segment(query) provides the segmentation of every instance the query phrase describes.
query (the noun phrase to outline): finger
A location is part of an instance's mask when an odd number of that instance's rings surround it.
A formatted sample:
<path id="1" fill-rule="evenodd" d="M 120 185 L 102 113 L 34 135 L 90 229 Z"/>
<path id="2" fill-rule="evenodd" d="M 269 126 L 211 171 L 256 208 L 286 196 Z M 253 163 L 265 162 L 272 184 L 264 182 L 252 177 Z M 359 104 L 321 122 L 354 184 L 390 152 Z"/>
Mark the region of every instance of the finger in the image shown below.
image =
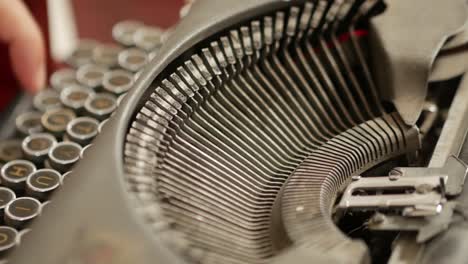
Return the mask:
<path id="1" fill-rule="evenodd" d="M 14 71 L 22 86 L 28 91 L 35 92 L 44 87 L 46 79 L 45 50 L 44 43 L 40 29 L 34 20 L 32 16 L 22 1 L 18 0 L 0 0 L 0 41 L 6 42 L 9 47 L 10 53 L 10 57 Z"/>

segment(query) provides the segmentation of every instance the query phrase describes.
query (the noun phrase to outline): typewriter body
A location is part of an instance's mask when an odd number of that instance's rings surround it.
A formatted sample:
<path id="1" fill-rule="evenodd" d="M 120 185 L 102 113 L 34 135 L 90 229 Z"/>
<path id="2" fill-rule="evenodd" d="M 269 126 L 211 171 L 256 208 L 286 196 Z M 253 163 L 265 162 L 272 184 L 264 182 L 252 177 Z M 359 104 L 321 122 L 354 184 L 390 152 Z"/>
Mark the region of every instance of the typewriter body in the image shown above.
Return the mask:
<path id="1" fill-rule="evenodd" d="M 3 146 L 2 153 L 12 155 L 3 163 L 1 181 L 5 199 L 0 236 L 4 258 L 7 263 L 69 264 L 96 263 L 464 263 L 466 259 L 466 210 L 468 203 L 464 183 L 468 168 L 468 159 L 465 138 L 468 127 L 468 80 L 466 75 L 467 7 L 465 1 L 405 0 L 229 1 L 200 0 L 194 3 L 189 13 L 169 34 L 133 21 L 117 23 L 112 32 L 119 45 L 107 46 L 84 41 L 68 61 L 71 67 L 55 73 L 51 79 L 52 88 L 36 96 L 32 106 L 35 110 L 16 122 L 17 129 L 25 136 L 8 142 L 21 142 L 18 156 Z"/>

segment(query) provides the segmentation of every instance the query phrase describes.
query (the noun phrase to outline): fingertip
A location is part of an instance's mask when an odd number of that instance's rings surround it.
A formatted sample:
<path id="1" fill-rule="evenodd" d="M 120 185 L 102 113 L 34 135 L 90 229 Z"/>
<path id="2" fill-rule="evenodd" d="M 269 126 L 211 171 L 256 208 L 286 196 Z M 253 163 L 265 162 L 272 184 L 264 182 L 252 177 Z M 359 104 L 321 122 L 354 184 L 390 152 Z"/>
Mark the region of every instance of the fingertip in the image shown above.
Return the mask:
<path id="1" fill-rule="evenodd" d="M 22 1 L 12 1 L 4 2 L 0 1 L 0 7 L 2 7 L 0 14 L 0 28 L 3 28 L 0 32 L 0 40 L 6 41 L 9 46 L 10 52 L 10 58 L 14 72 L 22 87 L 33 94 L 43 88 L 46 84 L 46 69 L 45 46 L 43 37 L 40 28 Z"/>
<path id="2" fill-rule="evenodd" d="M 18 40 L 19 41 L 10 46 L 10 54 L 14 71 L 22 87 L 29 92 L 34 93 L 38 92 L 45 86 L 46 80 L 46 70 L 45 59 L 43 53 L 41 40 L 36 39 L 31 42 Z"/>

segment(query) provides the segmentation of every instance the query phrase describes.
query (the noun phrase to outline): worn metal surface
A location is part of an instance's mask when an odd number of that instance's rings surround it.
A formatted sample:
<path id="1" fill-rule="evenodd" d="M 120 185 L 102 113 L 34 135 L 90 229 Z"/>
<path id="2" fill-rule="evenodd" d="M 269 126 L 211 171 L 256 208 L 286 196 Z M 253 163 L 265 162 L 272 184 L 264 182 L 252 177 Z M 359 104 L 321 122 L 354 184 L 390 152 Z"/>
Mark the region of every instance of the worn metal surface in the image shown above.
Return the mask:
<path id="1" fill-rule="evenodd" d="M 447 38 L 460 32 L 465 24 L 467 13 L 465 0 L 438 1 L 416 0 L 411 1 L 401 0 L 392 0 L 388 5 L 384 16 L 376 17 L 372 22 L 372 39 L 371 46 L 373 57 L 373 70 L 375 71 L 377 84 L 382 94 L 387 100 L 392 102 L 400 113 L 407 124 L 414 124 L 418 118 L 423 107 L 427 92 L 427 85 L 433 62 Z"/>

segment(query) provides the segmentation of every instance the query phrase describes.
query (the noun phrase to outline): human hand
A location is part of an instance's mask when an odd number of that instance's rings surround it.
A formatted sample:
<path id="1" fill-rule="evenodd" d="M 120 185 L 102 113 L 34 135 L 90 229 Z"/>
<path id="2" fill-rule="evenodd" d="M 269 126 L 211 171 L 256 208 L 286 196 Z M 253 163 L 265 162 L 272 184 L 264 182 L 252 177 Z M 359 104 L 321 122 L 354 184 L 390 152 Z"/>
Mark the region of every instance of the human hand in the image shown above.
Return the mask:
<path id="1" fill-rule="evenodd" d="M 46 78 L 46 71 L 45 50 L 44 41 L 39 27 L 25 5 L 21 0 L 0 0 L 0 41 L 6 43 L 9 48 L 10 58 L 14 72 L 16 76 L 23 88 L 30 92 L 36 92 L 45 86 Z"/>

